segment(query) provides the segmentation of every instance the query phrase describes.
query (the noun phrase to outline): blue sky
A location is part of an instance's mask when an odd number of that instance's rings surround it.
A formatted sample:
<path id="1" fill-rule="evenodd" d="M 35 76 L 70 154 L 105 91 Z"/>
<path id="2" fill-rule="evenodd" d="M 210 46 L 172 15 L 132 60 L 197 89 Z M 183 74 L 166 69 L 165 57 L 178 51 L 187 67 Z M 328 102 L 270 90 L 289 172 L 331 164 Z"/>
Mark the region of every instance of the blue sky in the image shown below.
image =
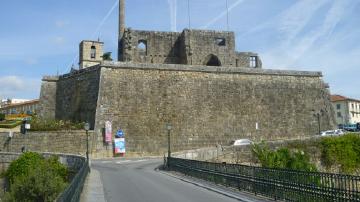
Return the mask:
<path id="1" fill-rule="evenodd" d="M 237 39 L 237 50 L 258 52 L 262 58 L 264 68 L 299 70 L 322 71 L 326 82 L 330 84 L 331 93 L 341 94 L 350 97 L 360 99 L 360 0 L 228 0 L 229 14 L 229 29 L 235 32 Z M 70 69 L 72 63 L 77 64 L 78 44 L 82 39 L 100 39 L 105 42 L 105 50 L 113 52 L 113 57 L 116 58 L 117 30 L 117 15 L 116 0 L 13 0 L 1 2 L 0 23 L 0 98 L 39 98 L 41 79 L 42 75 L 51 75 L 67 73 Z M 169 31 L 180 31 L 189 26 L 187 0 L 127 0 L 126 17 L 127 26 L 135 29 Z M 190 0 L 191 28 L 223 30 L 227 30 L 226 15 L 226 0 Z"/>

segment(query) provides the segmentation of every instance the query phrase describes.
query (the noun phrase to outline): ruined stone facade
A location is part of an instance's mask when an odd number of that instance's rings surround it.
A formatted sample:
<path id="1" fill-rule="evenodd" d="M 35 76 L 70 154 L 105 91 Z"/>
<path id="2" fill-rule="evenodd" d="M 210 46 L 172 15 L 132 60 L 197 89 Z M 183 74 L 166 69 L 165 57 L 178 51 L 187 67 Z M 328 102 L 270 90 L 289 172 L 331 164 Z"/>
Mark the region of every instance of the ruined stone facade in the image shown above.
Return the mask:
<path id="1" fill-rule="evenodd" d="M 255 53 L 246 52 L 246 53 L 235 52 L 235 38 L 233 32 L 202 30 L 191 30 L 185 29 L 182 33 L 174 32 L 161 32 L 141 31 L 126 29 L 123 37 L 121 49 L 122 47 L 123 60 L 127 62 L 138 63 L 172 64 L 200 65 L 205 66 L 217 66 L 262 68 L 260 57 Z"/>

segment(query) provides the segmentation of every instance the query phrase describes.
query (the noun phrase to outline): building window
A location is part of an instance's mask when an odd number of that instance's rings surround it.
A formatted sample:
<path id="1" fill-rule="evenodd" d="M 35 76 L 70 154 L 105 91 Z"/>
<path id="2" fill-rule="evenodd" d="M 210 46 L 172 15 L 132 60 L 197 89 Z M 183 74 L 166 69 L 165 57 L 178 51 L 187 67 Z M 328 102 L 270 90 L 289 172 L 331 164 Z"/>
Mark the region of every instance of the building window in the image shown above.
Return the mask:
<path id="1" fill-rule="evenodd" d="M 90 55 L 91 59 L 95 59 L 96 57 L 96 47 L 95 46 L 91 46 L 91 50 Z"/>
<path id="2" fill-rule="evenodd" d="M 337 112 L 337 117 L 340 117 L 338 118 L 342 117 L 342 116 L 341 112 Z"/>
<path id="3" fill-rule="evenodd" d="M 226 39 L 224 38 L 216 38 L 215 40 L 215 44 L 219 46 L 226 46 Z"/>
<path id="4" fill-rule="evenodd" d="M 257 67 L 257 56 L 250 56 L 250 67 L 253 68 Z"/>
<path id="5" fill-rule="evenodd" d="M 147 55 L 147 41 L 145 40 L 140 40 L 139 39 L 137 48 L 140 55 Z"/>
<path id="6" fill-rule="evenodd" d="M 336 107 L 338 110 L 341 109 L 341 105 L 339 104 L 337 104 Z"/>
<path id="7" fill-rule="evenodd" d="M 352 108 L 353 110 L 354 108 L 354 104 L 351 104 Z"/>

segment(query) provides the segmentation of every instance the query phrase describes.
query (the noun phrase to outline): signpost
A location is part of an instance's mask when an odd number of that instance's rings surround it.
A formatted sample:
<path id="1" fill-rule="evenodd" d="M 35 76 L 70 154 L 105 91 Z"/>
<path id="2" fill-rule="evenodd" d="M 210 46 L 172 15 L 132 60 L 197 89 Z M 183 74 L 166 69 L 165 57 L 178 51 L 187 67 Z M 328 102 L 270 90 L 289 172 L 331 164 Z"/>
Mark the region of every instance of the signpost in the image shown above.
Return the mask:
<path id="1" fill-rule="evenodd" d="M 125 140 L 125 136 L 123 130 L 119 129 L 120 130 L 117 130 L 114 141 L 114 153 L 116 154 L 120 154 L 120 156 L 124 156 L 124 155 L 126 152 Z"/>
<path id="2" fill-rule="evenodd" d="M 110 121 L 106 121 L 105 124 L 105 142 L 107 143 L 111 143 L 112 141 L 112 123 Z"/>
<path id="3" fill-rule="evenodd" d="M 115 154 L 125 154 L 126 150 L 125 145 L 125 138 L 117 138 L 114 140 L 115 150 Z"/>
<path id="4" fill-rule="evenodd" d="M 119 130 L 118 130 L 115 137 L 118 138 L 123 138 L 124 137 L 124 133 L 121 129 Z"/>

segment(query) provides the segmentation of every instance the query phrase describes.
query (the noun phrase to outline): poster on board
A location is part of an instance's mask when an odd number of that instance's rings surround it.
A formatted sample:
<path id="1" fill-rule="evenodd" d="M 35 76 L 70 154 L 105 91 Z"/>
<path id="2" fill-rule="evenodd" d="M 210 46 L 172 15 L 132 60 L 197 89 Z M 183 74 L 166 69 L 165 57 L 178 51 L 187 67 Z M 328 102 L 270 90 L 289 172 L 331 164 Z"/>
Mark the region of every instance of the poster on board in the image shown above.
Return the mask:
<path id="1" fill-rule="evenodd" d="M 126 152 L 125 145 L 125 138 L 117 138 L 114 140 L 115 150 L 115 154 L 124 154 Z"/>
<path id="2" fill-rule="evenodd" d="M 110 121 L 106 121 L 105 124 L 105 142 L 108 143 L 112 142 L 112 123 Z"/>

